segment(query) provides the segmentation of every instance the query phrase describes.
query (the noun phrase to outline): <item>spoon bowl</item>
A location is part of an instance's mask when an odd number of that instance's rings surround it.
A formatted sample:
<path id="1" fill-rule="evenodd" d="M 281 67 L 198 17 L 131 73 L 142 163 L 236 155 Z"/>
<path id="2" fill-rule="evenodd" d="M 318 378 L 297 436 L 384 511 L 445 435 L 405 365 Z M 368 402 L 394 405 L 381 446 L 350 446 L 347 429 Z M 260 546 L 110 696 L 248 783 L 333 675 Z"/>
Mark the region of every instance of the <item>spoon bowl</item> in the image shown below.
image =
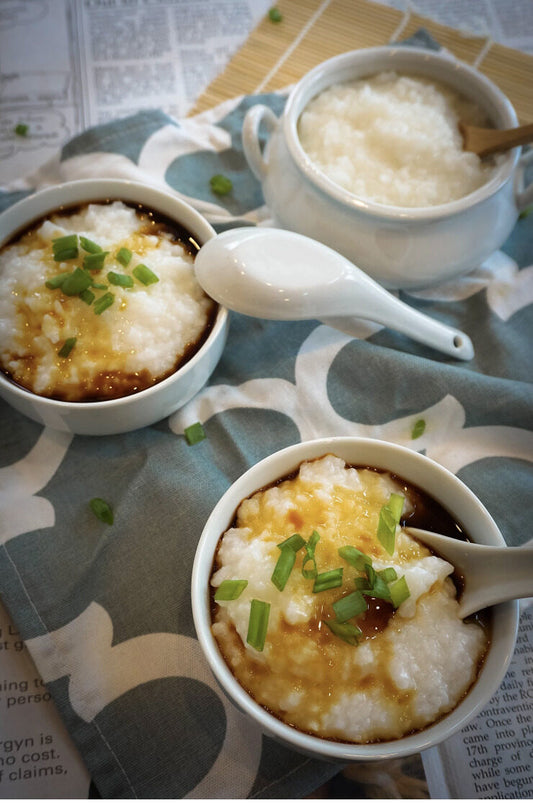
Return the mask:
<path id="1" fill-rule="evenodd" d="M 456 573 L 460 575 L 464 584 L 459 601 L 459 615 L 464 618 L 482 609 L 505 601 L 533 596 L 533 545 L 517 547 L 496 547 L 468 542 L 425 530 L 411 527 L 404 527 L 406 532 L 421 542 L 454 566 Z"/>
<path id="2" fill-rule="evenodd" d="M 286 320 L 318 319 L 340 328 L 343 320 L 358 317 L 384 325 L 458 359 L 471 360 L 474 354 L 472 342 L 466 334 L 434 320 L 397 299 L 347 259 L 329 247 L 306 236 L 282 229 L 245 227 L 228 230 L 205 243 L 195 258 L 196 279 L 206 292 L 225 307 L 247 315 L 269 319 Z"/>

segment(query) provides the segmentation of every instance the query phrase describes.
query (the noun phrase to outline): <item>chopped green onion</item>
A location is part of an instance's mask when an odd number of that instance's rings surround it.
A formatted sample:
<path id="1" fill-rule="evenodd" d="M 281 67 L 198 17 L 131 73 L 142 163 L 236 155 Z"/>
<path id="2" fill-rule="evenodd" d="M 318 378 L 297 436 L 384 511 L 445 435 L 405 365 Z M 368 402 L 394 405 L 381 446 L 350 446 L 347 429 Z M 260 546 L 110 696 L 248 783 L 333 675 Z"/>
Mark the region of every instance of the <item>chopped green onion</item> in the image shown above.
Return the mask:
<path id="1" fill-rule="evenodd" d="M 76 337 L 71 337 L 66 339 L 62 347 L 58 352 L 58 356 L 65 358 L 69 356 L 76 343 L 77 339 Z"/>
<path id="2" fill-rule="evenodd" d="M 116 255 L 116 259 L 123 267 L 127 267 L 132 257 L 132 251 L 125 247 L 121 247 L 118 251 Z"/>
<path id="3" fill-rule="evenodd" d="M 349 622 L 339 622 L 335 620 L 323 620 L 324 622 L 333 633 L 344 641 L 353 646 L 357 646 L 361 637 L 363 634 L 360 628 Z"/>
<path id="4" fill-rule="evenodd" d="M 216 194 L 221 196 L 226 195 L 230 193 L 233 187 L 232 180 L 222 174 L 218 174 L 211 177 L 210 182 L 210 186 L 212 191 Z"/>
<path id="5" fill-rule="evenodd" d="M 99 253 L 103 250 L 98 244 L 87 238 L 81 235 L 79 238 L 81 247 L 87 252 L 93 254 Z"/>
<path id="6" fill-rule="evenodd" d="M 426 427 L 426 423 L 424 419 L 418 419 L 414 424 L 412 428 L 411 437 L 413 440 L 419 438 L 424 432 Z"/>
<path id="7" fill-rule="evenodd" d="M 384 582 L 388 584 L 396 580 L 397 578 L 397 573 L 394 567 L 388 567 L 384 569 L 379 571 L 378 572 L 378 576 L 381 577 Z"/>
<path id="8" fill-rule="evenodd" d="M 29 128 L 28 124 L 20 123 L 19 123 L 15 126 L 14 130 L 15 134 L 19 136 L 27 136 L 28 132 L 29 132 Z"/>
<path id="9" fill-rule="evenodd" d="M 395 582 L 391 584 L 389 588 L 391 601 L 395 609 L 399 607 L 410 595 L 410 591 L 406 579 L 404 575 Z"/>
<path id="10" fill-rule="evenodd" d="M 107 524 L 113 524 L 114 519 L 113 512 L 109 504 L 104 500 L 100 498 L 92 498 L 89 504 L 91 509 L 98 519 Z"/>
<path id="11" fill-rule="evenodd" d="M 127 288 L 133 287 L 134 283 L 132 277 L 128 275 L 124 274 L 120 274 L 113 271 L 109 271 L 107 275 L 110 284 Z"/>
<path id="12" fill-rule="evenodd" d="M 289 545 L 281 548 L 280 553 L 273 572 L 271 576 L 271 581 L 279 591 L 283 591 L 293 568 L 296 558 L 296 551 Z"/>
<path id="13" fill-rule="evenodd" d="M 268 621 L 270 612 L 270 603 L 255 599 L 251 600 L 250 616 L 248 626 L 247 639 L 247 643 L 258 651 L 262 651 L 264 647 L 268 625 Z"/>
<path id="14" fill-rule="evenodd" d="M 92 281 L 90 275 L 85 271 L 79 267 L 76 267 L 74 271 L 68 276 L 65 279 L 61 285 L 61 289 L 64 294 L 70 296 L 77 295 L 90 286 Z"/>
<path id="15" fill-rule="evenodd" d="M 385 581 L 378 573 L 375 573 L 369 590 L 361 592 L 373 598 L 387 600 L 385 601 L 390 601 L 390 592 L 388 584 Z"/>
<path id="16" fill-rule="evenodd" d="M 184 433 L 186 439 L 189 445 L 194 445 L 199 442 L 206 438 L 206 434 L 202 425 L 200 422 L 197 422 L 185 428 Z"/>
<path id="17" fill-rule="evenodd" d="M 103 268 L 105 259 L 109 252 L 100 250 L 102 251 L 94 253 L 87 253 L 84 257 L 83 261 L 83 265 L 84 269 L 94 271 L 96 272 L 101 270 Z"/>
<path id="18" fill-rule="evenodd" d="M 377 533 L 378 539 L 386 551 L 391 555 L 394 553 L 395 543 L 396 527 L 400 520 L 403 507 L 404 497 L 398 494 L 392 493 L 387 504 L 382 507 L 380 512 Z"/>
<path id="19" fill-rule="evenodd" d="M 67 277 L 71 275 L 71 271 L 66 271 L 68 272 L 63 272 L 54 276 L 50 279 L 45 282 L 46 287 L 50 289 L 58 289 L 63 283 Z"/>
<path id="20" fill-rule="evenodd" d="M 359 576 L 354 579 L 356 589 L 364 593 L 370 590 L 372 586 L 368 578 L 368 577 Z"/>
<path id="21" fill-rule="evenodd" d="M 358 570 L 365 571 L 366 565 L 372 565 L 372 558 L 353 546 L 345 546 L 338 549 L 338 554 L 352 566 Z"/>
<path id="22" fill-rule="evenodd" d="M 404 496 L 400 494 L 395 493 L 391 493 L 389 500 L 387 504 L 393 514 L 397 524 L 399 524 L 403 510 L 404 500 Z"/>
<path id="23" fill-rule="evenodd" d="M 242 593 L 248 584 L 248 580 L 223 580 L 216 590 L 214 597 L 215 601 L 228 601 L 237 599 Z"/>
<path id="24" fill-rule="evenodd" d="M 95 314 L 99 315 L 103 313 L 106 309 L 112 305 L 115 299 L 114 293 L 107 292 L 102 296 L 95 301 L 93 308 Z"/>
<path id="25" fill-rule="evenodd" d="M 342 585 L 343 577 L 343 567 L 335 569 L 329 570 L 316 575 L 315 581 L 313 587 L 313 593 L 317 593 L 338 587 Z"/>
<path id="26" fill-rule="evenodd" d="M 78 238 L 77 234 L 70 234 L 52 240 L 53 257 L 54 261 L 60 262 L 78 257 Z"/>
<path id="27" fill-rule="evenodd" d="M 356 590 L 356 591 L 350 593 L 333 603 L 333 608 L 338 622 L 344 622 L 365 612 L 368 606 L 361 592 Z"/>
<path id="28" fill-rule="evenodd" d="M 292 549 L 296 552 L 306 543 L 303 537 L 300 534 L 296 533 L 277 545 L 280 550 L 286 547 L 290 547 Z"/>
<path id="29" fill-rule="evenodd" d="M 303 560 L 302 567 L 302 574 L 305 579 L 315 579 L 318 573 L 316 565 L 315 554 L 316 545 L 320 539 L 319 533 L 315 530 L 314 530 L 308 541 L 305 545 L 306 555 Z M 313 563 L 311 569 L 307 569 L 305 565 L 309 562 Z"/>
<path id="30" fill-rule="evenodd" d="M 98 283 L 93 280 L 90 286 L 95 289 L 101 290 L 105 290 L 107 289 L 107 285 L 103 283 Z"/>
<path id="31" fill-rule="evenodd" d="M 278 8 L 274 7 L 272 7 L 269 11 L 268 13 L 270 21 L 277 23 L 281 21 L 282 19 L 282 15 Z"/>
<path id="32" fill-rule="evenodd" d="M 80 299 L 84 301 L 87 305 L 91 305 L 95 298 L 95 294 L 90 290 L 86 289 L 82 291 L 79 294 Z"/>
<path id="33" fill-rule="evenodd" d="M 159 281 L 158 276 L 154 273 L 144 264 L 140 263 L 132 270 L 133 275 L 143 284 L 146 286 Z"/>

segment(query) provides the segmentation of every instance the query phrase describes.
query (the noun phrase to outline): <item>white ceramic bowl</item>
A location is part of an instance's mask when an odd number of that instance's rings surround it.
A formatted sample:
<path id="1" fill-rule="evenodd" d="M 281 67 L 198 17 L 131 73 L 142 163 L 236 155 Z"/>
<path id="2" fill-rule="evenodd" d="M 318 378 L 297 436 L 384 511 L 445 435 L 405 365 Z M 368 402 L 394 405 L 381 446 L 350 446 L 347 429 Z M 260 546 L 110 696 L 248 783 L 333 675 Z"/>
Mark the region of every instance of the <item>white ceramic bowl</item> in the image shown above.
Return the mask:
<path id="1" fill-rule="evenodd" d="M 261 183 L 265 200 L 277 225 L 313 237 L 338 251 L 386 287 L 412 289 L 430 286 L 471 271 L 502 245 L 514 227 L 520 210 L 533 201 L 533 185 L 524 191 L 525 160 L 517 147 L 506 155 L 490 180 L 478 190 L 456 201 L 427 208 L 404 208 L 374 203 L 352 194 L 333 182 L 320 171 L 303 150 L 297 132 L 297 121 L 312 97 L 333 84 L 351 81 L 389 70 L 423 76 L 447 84 L 484 108 L 496 128 L 511 128 L 518 124 L 516 113 L 511 103 L 495 84 L 471 67 L 447 55 L 418 48 L 388 46 L 348 52 L 324 62 L 312 70 L 293 88 L 280 119 L 265 105 L 256 105 L 247 112 L 243 127 L 243 147 L 250 167 Z M 260 137 L 265 127 L 268 140 L 263 154 Z"/>
<path id="2" fill-rule="evenodd" d="M 219 306 L 213 327 L 205 342 L 189 361 L 164 380 L 143 391 L 117 399 L 93 402 L 65 402 L 38 396 L 11 382 L 4 374 L 0 373 L 0 396 L 15 408 L 33 420 L 55 429 L 85 435 L 105 435 L 131 431 L 154 423 L 166 417 L 189 401 L 206 383 L 220 359 L 225 344 L 228 324 L 228 314 L 225 308 Z M 215 235 L 215 231 L 205 219 L 187 203 L 151 186 L 124 180 L 89 179 L 70 182 L 40 191 L 15 204 L 0 215 L 0 248 L 33 222 L 53 211 L 83 203 L 114 199 L 141 205 L 162 214 L 179 224 L 191 234 L 200 245 Z"/>
<path id="3" fill-rule="evenodd" d="M 416 753 L 439 743 L 463 727 L 487 704 L 502 682 L 514 649 L 518 623 L 518 602 L 509 602 L 494 607 L 491 645 L 477 681 L 466 696 L 454 710 L 426 729 L 398 740 L 365 745 L 358 745 L 322 739 L 299 731 L 279 720 L 255 702 L 239 684 L 226 664 L 211 632 L 211 614 L 209 584 L 216 547 L 221 536 L 231 525 L 240 502 L 258 490 L 295 471 L 302 461 L 333 453 L 350 464 L 371 466 L 391 471 L 425 491 L 451 513 L 475 542 L 504 547 L 505 542 L 495 522 L 476 496 L 454 475 L 427 457 L 403 447 L 379 440 L 341 437 L 316 440 L 297 444 L 275 453 L 261 461 L 236 480 L 216 505 L 205 526 L 197 548 L 192 575 L 192 603 L 195 626 L 200 644 L 215 676 L 232 701 L 266 733 L 299 751 L 318 758 L 342 762 L 392 758 Z"/>

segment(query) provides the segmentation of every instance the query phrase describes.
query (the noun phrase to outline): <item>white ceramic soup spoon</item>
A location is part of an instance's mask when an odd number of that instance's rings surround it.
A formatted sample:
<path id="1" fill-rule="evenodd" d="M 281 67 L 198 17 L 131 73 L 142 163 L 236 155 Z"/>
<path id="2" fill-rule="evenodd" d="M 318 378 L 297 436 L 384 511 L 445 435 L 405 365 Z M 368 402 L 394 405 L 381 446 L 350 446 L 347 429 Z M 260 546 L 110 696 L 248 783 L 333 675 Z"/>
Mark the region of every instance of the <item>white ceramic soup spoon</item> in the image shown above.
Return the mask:
<path id="1" fill-rule="evenodd" d="M 459 598 L 459 616 L 463 618 L 484 608 L 509 600 L 533 596 L 533 546 L 511 547 L 496 547 L 471 543 L 443 535 L 412 527 L 404 527 L 406 532 L 416 538 L 454 566 L 457 574 L 461 576 L 464 586 Z"/>
<path id="2" fill-rule="evenodd" d="M 278 320 L 318 319 L 337 328 L 343 328 L 342 323 L 354 317 L 370 320 L 395 330 L 458 359 L 471 360 L 475 352 L 469 336 L 415 310 L 392 295 L 351 262 L 330 248 L 308 237 L 284 229 L 247 227 L 229 230 L 207 241 L 200 249 L 195 260 L 196 277 L 205 292 L 228 309 L 255 317 Z"/>

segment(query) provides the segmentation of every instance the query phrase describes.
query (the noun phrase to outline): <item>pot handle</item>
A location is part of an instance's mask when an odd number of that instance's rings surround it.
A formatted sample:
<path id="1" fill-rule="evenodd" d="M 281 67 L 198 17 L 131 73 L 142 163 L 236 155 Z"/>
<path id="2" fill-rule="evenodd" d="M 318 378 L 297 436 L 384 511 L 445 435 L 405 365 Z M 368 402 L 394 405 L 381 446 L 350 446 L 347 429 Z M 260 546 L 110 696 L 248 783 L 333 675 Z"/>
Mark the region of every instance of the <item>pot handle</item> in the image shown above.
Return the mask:
<path id="1" fill-rule="evenodd" d="M 525 179 L 525 173 L 527 168 L 533 161 L 533 148 L 524 153 L 520 158 L 518 162 L 518 167 L 516 177 L 515 190 L 517 207 L 520 212 L 533 203 L 533 181 L 526 186 Z"/>
<path id="2" fill-rule="evenodd" d="M 242 133 L 243 150 L 249 166 L 256 177 L 260 182 L 266 177 L 267 169 L 267 164 L 264 160 L 259 137 L 259 130 L 261 123 L 265 124 L 269 136 L 274 131 L 278 123 L 278 119 L 272 110 L 268 107 L 261 104 L 257 104 L 250 108 L 246 114 L 244 119 Z"/>

